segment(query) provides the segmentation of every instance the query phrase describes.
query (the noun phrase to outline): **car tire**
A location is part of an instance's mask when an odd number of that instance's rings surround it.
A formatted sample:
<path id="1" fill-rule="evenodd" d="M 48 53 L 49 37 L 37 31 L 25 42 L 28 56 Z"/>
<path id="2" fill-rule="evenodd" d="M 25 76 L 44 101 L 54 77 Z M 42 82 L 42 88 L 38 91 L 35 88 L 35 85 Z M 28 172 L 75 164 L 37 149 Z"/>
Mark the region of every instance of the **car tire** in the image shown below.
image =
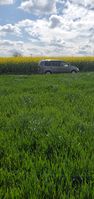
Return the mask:
<path id="1" fill-rule="evenodd" d="M 73 74 L 75 74 L 78 73 L 74 70 L 70 72 Z"/>
<path id="2" fill-rule="evenodd" d="M 45 74 L 52 74 L 52 72 L 50 71 L 46 71 Z"/>

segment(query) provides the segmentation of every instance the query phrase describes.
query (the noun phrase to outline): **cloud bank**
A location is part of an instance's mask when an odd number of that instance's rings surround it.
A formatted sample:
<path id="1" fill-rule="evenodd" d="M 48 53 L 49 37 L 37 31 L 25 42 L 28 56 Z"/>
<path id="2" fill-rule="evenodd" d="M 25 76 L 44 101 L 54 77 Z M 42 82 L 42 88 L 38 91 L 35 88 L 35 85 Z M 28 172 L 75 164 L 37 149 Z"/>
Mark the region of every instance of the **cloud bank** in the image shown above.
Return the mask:
<path id="1" fill-rule="evenodd" d="M 13 4 L 14 2 L 14 0 L 0 0 L 0 5 L 4 5 Z"/>
<path id="2" fill-rule="evenodd" d="M 26 13 L 29 13 L 29 17 L 33 15 L 33 19 L 28 18 L 24 19 L 12 24 L 5 24 L 0 26 L 0 52 L 5 55 L 5 53 L 9 55 L 13 52 L 17 50 L 24 55 L 51 55 L 56 56 L 71 55 L 75 56 L 84 55 L 94 55 L 94 21 L 93 23 L 94 15 L 94 9 L 93 11 L 94 4 L 94 0 L 88 1 L 90 0 L 84 0 L 83 2 L 80 0 L 51 0 L 53 1 L 47 0 L 23 0 L 17 9 L 22 10 Z M 36 16 L 34 19 L 34 15 Z M 2 49 L 6 49 L 6 51 Z M 2 41 L 3 38 L 3 43 Z"/>

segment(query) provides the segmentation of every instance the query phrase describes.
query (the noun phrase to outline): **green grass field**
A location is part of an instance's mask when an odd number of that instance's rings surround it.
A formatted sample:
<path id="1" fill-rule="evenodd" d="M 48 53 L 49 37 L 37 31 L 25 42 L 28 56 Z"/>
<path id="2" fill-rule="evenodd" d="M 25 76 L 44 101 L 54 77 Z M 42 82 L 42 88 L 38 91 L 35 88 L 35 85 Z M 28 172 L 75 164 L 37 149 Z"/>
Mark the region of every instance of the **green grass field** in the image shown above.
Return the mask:
<path id="1" fill-rule="evenodd" d="M 94 199 L 94 124 L 94 72 L 90 73 L 85 73 L 73 75 L 72 74 L 46 75 L 16 76 L 18 75 L 10 76 L 0 76 L 0 167 L 0 198 L 3 199 L 73 199 Z"/>

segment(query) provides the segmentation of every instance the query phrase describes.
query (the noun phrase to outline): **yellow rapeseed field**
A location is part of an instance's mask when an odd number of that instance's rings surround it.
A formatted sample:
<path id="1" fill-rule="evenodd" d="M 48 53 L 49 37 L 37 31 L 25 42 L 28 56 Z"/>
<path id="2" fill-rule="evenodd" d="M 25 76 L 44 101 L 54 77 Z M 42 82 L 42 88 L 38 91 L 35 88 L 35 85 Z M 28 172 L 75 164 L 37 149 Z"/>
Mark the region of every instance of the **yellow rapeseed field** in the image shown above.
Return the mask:
<path id="1" fill-rule="evenodd" d="M 94 56 L 79 57 L 71 57 L 73 56 L 66 57 L 68 56 L 62 57 L 64 56 L 60 57 L 49 57 L 45 56 L 47 57 L 43 57 L 39 56 L 41 57 L 1 57 L 0 60 L 0 64 L 9 63 L 20 63 L 24 62 L 22 63 L 26 62 L 24 63 L 29 62 L 29 63 L 32 62 L 39 62 L 40 60 L 47 59 L 57 59 L 66 61 L 71 62 L 87 62 L 94 61 Z"/>

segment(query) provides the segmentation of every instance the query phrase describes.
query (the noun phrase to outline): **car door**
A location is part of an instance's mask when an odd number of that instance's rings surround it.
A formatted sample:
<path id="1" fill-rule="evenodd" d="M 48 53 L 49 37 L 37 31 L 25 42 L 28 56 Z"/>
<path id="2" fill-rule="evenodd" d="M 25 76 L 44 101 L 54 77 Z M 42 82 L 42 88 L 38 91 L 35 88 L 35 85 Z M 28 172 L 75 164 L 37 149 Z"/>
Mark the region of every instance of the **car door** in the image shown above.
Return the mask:
<path id="1" fill-rule="evenodd" d="M 58 71 L 58 61 L 50 61 L 50 68 L 52 72 L 53 73 L 57 73 Z"/>
<path id="2" fill-rule="evenodd" d="M 61 64 L 63 62 L 59 60 L 55 60 L 57 61 L 52 61 L 52 64 L 51 62 L 53 72 L 58 73 L 62 73 L 64 69 L 63 68 Z"/>

